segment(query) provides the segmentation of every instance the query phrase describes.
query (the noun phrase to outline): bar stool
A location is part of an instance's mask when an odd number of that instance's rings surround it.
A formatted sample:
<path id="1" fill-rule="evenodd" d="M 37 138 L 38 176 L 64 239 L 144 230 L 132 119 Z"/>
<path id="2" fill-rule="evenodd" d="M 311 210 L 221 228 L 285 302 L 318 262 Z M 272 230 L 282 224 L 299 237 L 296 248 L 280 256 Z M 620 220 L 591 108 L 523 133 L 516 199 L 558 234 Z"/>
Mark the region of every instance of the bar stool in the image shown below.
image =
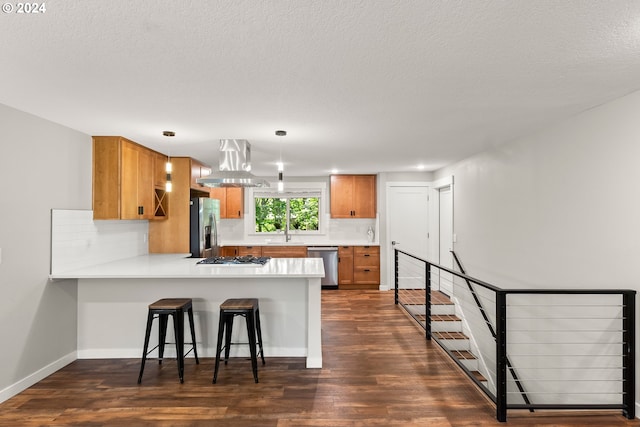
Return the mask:
<path id="1" fill-rule="evenodd" d="M 192 304 L 192 299 L 180 298 L 170 298 L 168 299 L 161 299 L 149 305 L 144 346 L 138 382 L 140 385 L 142 378 L 146 359 L 148 354 L 157 348 L 159 349 L 158 360 L 161 365 L 164 354 L 168 316 L 171 315 L 173 319 L 176 350 L 176 355 L 180 382 L 183 383 L 184 369 L 184 357 L 193 350 L 196 362 L 196 364 L 200 364 L 197 353 Z M 149 341 L 153 320 L 157 317 L 159 320 L 159 343 L 153 349 L 148 350 Z M 185 311 L 188 315 L 192 342 L 188 343 L 193 347 L 184 355 L 184 317 Z"/>
<path id="2" fill-rule="evenodd" d="M 241 316 L 245 317 L 246 321 L 253 374 L 255 383 L 258 383 L 258 375 L 256 345 L 256 332 L 257 334 L 257 343 L 263 366 L 265 363 L 263 349 L 258 299 L 252 298 L 244 299 L 228 299 L 220 305 L 220 315 L 217 344 L 214 374 L 212 383 L 216 384 L 222 347 L 223 334 L 225 338 L 225 366 L 229 360 L 230 346 L 236 344 L 248 344 L 246 343 L 231 343 L 233 324 L 235 316 Z"/>

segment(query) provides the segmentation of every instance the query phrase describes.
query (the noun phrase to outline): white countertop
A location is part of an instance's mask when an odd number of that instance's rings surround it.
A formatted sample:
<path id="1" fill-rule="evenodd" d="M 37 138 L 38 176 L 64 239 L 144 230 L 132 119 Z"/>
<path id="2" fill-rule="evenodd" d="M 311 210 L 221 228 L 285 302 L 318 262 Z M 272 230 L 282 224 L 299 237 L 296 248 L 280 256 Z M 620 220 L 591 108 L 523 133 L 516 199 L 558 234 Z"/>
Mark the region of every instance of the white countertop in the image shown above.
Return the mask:
<path id="1" fill-rule="evenodd" d="M 109 278 L 259 278 L 325 277 L 324 266 L 321 258 L 272 258 L 263 266 L 253 266 L 195 264 L 201 259 L 195 258 L 189 258 L 184 254 L 149 254 L 69 271 L 50 275 L 50 279 L 86 279 Z"/>

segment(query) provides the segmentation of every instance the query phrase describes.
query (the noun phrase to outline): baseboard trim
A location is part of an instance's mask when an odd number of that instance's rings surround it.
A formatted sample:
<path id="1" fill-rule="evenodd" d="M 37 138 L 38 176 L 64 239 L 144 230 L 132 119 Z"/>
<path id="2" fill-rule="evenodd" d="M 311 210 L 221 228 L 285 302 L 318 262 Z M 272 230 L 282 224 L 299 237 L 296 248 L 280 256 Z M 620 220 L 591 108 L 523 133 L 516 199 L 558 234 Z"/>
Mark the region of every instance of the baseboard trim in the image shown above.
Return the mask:
<path id="1" fill-rule="evenodd" d="M 0 391 L 0 403 L 5 401 L 25 390 L 50 375 L 67 365 L 71 363 L 77 359 L 77 355 L 76 350 L 70 353 L 44 367 Z"/>

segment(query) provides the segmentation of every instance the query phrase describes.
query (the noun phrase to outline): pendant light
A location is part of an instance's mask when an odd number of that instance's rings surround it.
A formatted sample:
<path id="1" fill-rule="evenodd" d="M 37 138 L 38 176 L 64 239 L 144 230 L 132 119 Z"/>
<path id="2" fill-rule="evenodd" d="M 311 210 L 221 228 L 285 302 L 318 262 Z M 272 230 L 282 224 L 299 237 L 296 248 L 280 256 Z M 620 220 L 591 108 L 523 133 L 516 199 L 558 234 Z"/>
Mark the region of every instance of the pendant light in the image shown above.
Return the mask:
<path id="1" fill-rule="evenodd" d="M 172 167 L 170 154 L 169 153 L 165 167 L 166 176 L 165 191 L 169 194 L 172 190 Z M 163 135 L 167 137 L 173 137 L 175 136 L 175 132 L 171 131 L 165 131 L 164 130 Z"/>
<path id="2" fill-rule="evenodd" d="M 280 137 L 280 158 L 278 164 L 277 163 L 278 169 L 278 184 L 277 191 L 280 193 L 284 192 L 283 170 L 282 153 L 282 137 L 287 135 L 286 131 L 282 130 L 278 130 L 274 132 L 276 133 L 275 134 Z"/>

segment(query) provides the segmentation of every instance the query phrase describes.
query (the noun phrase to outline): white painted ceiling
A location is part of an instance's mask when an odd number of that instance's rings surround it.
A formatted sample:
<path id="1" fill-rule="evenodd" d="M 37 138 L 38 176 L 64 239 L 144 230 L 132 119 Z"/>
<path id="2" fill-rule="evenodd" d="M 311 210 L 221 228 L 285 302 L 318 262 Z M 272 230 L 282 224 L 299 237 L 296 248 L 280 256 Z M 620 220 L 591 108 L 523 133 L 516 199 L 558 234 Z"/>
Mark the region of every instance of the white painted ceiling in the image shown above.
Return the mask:
<path id="1" fill-rule="evenodd" d="M 251 141 L 253 172 L 263 176 L 274 176 L 281 149 L 287 176 L 327 175 L 333 167 L 344 173 L 367 173 L 383 171 L 416 171 L 421 164 L 429 171 L 526 134 L 640 88 L 640 1 L 556 0 L 453 1 L 403 0 L 222 0 L 218 1 L 138 0 L 47 0 L 45 14 L 0 14 L 0 102 L 91 135 L 123 135 L 166 154 L 192 156 L 216 167 L 219 138 L 242 138 Z M 177 132 L 172 140 L 162 136 L 164 129 Z M 288 130 L 285 138 L 274 136 L 277 129 Z"/>

